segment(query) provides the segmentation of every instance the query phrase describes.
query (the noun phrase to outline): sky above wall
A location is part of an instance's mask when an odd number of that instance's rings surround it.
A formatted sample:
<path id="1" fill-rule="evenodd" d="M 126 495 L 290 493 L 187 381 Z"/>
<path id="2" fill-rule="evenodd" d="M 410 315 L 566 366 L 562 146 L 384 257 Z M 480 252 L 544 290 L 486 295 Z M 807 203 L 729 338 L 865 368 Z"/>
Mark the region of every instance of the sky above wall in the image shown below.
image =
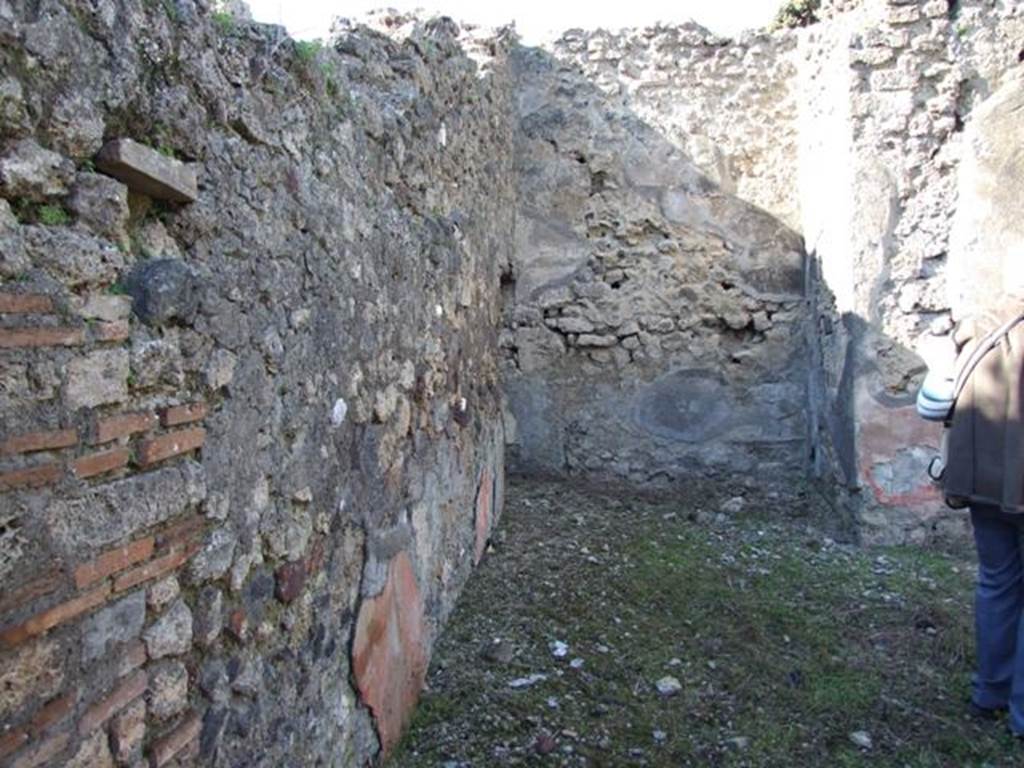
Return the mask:
<path id="1" fill-rule="evenodd" d="M 486 26 L 500 26 L 515 20 L 517 30 L 527 44 L 540 42 L 564 30 L 575 27 L 612 29 L 645 26 L 657 21 L 678 22 L 692 19 L 719 34 L 733 36 L 746 29 L 764 26 L 772 20 L 782 0 L 638 0 L 632 2 L 598 3 L 567 0 L 556 2 L 549 0 L 520 0 L 515 3 L 490 3 L 472 0 L 248 0 L 256 21 L 286 25 L 292 36 L 301 39 L 327 37 L 332 19 L 337 15 L 357 17 L 375 8 L 388 7 L 403 11 L 421 8 L 429 13 L 442 13 L 456 19 Z"/>

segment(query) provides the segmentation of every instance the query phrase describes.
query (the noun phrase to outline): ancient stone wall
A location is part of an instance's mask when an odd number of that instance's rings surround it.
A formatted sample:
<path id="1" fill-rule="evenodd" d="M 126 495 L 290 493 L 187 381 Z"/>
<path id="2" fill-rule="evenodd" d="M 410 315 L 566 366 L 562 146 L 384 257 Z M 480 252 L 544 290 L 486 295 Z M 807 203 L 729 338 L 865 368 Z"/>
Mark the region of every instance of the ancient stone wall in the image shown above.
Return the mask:
<path id="1" fill-rule="evenodd" d="M 950 3 L 893 1 L 862 3 L 800 33 L 796 65 L 801 92 L 800 148 L 802 231 L 820 276 L 813 295 L 823 380 L 818 450 L 832 460 L 844 504 L 855 518 L 864 541 L 918 541 L 963 530 L 964 515 L 947 511 L 922 470 L 937 451 L 940 429 L 918 419 L 912 401 L 927 361 L 968 305 L 955 296 L 965 286 L 982 286 L 986 271 L 1000 272 L 999 259 L 973 258 L 968 277 L 951 269 L 950 230 L 958 210 L 957 169 L 963 155 L 962 129 L 972 121 L 972 111 L 1018 64 L 1024 21 L 1016 5 L 988 2 Z"/>
<path id="2" fill-rule="evenodd" d="M 866 541 L 917 541 L 963 531 L 963 516 L 946 512 L 923 470 L 937 449 L 939 429 L 918 419 L 911 403 L 929 356 L 951 330 L 956 308 L 969 311 L 965 288 L 985 296 L 1001 278 L 1001 265 L 951 257 L 950 229 L 958 208 L 956 182 L 963 132 L 973 112 L 1019 64 L 1024 18 L 1019 4 L 994 0 L 840 0 L 823 4 L 821 22 L 801 30 L 747 35 L 737 41 L 723 40 L 694 25 L 626 31 L 569 32 L 549 50 L 522 56 L 516 85 L 520 124 L 517 150 L 520 205 L 514 267 L 507 286 L 506 380 L 516 431 L 509 431 L 517 467 L 624 477 L 646 482 L 717 469 L 749 473 L 778 459 L 794 470 L 808 465 L 834 489 L 837 516 Z M 752 264 L 722 254 L 750 254 L 796 276 L 780 294 L 749 275 Z M 716 418 L 711 394 L 736 420 Z"/>
<path id="3" fill-rule="evenodd" d="M 665 135 L 663 125 L 650 125 L 619 88 L 594 84 L 595 76 L 576 59 L 593 50 L 602 65 L 609 62 L 608 48 L 584 44 L 573 35 L 564 41 L 569 54 L 519 48 L 514 57 L 519 124 L 516 149 L 519 206 L 513 269 L 506 279 L 505 384 L 514 428 L 507 429 L 514 465 L 521 470 L 577 474 L 662 485 L 693 474 L 726 476 L 757 483 L 791 481 L 805 472 L 807 369 L 803 255 L 799 237 L 776 218 L 725 190 Z M 667 63 L 680 49 L 667 46 L 657 55 Z"/>
<path id="4" fill-rule="evenodd" d="M 0 627 L 0 763 L 14 765 L 360 765 L 394 744 L 421 684 L 431 645 L 501 511 L 504 472 L 497 355 L 499 270 L 509 259 L 514 206 L 504 42 L 468 39 L 446 20 L 424 24 L 388 17 L 381 32 L 361 28 L 342 33 L 335 51 L 290 40 L 280 30 L 209 13 L 201 2 L 0 2 Z"/>

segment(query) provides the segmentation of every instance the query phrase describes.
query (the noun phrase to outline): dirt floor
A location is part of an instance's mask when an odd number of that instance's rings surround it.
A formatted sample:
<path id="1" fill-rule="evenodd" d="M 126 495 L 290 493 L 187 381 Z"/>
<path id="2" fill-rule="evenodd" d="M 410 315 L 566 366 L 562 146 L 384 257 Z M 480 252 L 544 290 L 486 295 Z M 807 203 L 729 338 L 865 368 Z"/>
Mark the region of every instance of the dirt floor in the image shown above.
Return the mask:
<path id="1" fill-rule="evenodd" d="M 698 487 L 670 502 L 562 484 L 513 482 L 495 546 L 468 585 L 436 649 L 425 692 L 411 729 L 388 767 L 476 768 L 510 765 L 597 766 L 1024 766 L 1024 746 L 1007 734 L 1005 722 L 979 723 L 965 716 L 972 652 L 972 564 L 968 555 L 909 549 L 859 549 L 834 543 L 809 522 L 806 502 L 725 495 L 714 498 Z"/>

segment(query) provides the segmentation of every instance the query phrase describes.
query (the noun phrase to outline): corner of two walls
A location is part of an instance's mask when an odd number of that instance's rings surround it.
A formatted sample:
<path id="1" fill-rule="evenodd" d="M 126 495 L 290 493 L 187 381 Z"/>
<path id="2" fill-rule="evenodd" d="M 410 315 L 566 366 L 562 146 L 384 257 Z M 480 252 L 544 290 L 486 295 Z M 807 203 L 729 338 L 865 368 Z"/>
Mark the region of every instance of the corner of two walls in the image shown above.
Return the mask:
<path id="1" fill-rule="evenodd" d="M 126 3 L 84 9 L 73 3 L 24 4 L 0 21 L 0 277 L 0 763 L 21 766 L 312 764 L 358 766 L 393 747 L 415 701 L 432 644 L 501 511 L 504 471 L 497 351 L 499 274 L 511 243 L 513 199 L 505 41 L 463 39 L 449 23 L 396 19 L 388 35 L 360 27 L 341 37 L 336 50 L 294 43 L 278 28 L 194 12 L 190 4 Z M 110 139 L 136 139 L 103 150 Z"/>
<path id="2" fill-rule="evenodd" d="M 701 475 L 759 484 L 771 476 L 789 485 L 808 474 L 833 507 L 836 532 L 868 542 L 918 542 L 965 533 L 964 515 L 947 510 L 924 472 L 939 443 L 940 429 L 917 418 L 912 403 L 930 345 L 953 327 L 948 277 L 959 256 L 949 248 L 964 125 L 1019 61 L 1022 20 L 1013 3 L 933 0 L 825 2 L 821 22 L 805 29 L 748 35 L 738 41 L 719 39 L 695 25 L 566 35 L 549 50 L 529 49 L 516 52 L 518 214 L 513 272 L 507 286 L 503 347 L 510 463 L 515 470 L 620 479 L 658 488 Z"/>
<path id="3" fill-rule="evenodd" d="M 821 381 L 818 387 L 821 427 L 816 438 L 825 469 L 834 475 L 838 506 L 849 516 L 860 540 L 870 543 L 910 543 L 965 535 L 966 516 L 946 508 L 924 470 L 937 452 L 942 429 L 918 418 L 912 403 L 931 351 L 951 330 L 957 308 L 952 298 L 954 264 L 965 257 L 950 241 L 951 229 L 969 204 L 958 190 L 958 169 L 970 148 L 964 146 L 964 124 L 970 129 L 972 107 L 985 99 L 1017 64 L 1023 20 L 1008 5 L 880 0 L 835 13 L 822 23 L 800 31 L 797 58 L 799 100 L 801 227 L 820 278 L 812 290 Z M 971 257 L 975 278 L 995 254 L 975 252 Z"/>
<path id="4" fill-rule="evenodd" d="M 703 475 L 761 487 L 797 483 L 805 474 L 806 309 L 802 243 L 786 224 L 740 196 L 759 195 L 794 213 L 780 180 L 788 172 L 767 149 L 775 142 L 788 145 L 795 137 L 785 117 L 793 107 L 785 88 L 789 64 L 764 36 L 749 49 L 714 38 L 697 26 L 682 26 L 612 33 L 568 33 L 552 50 L 516 49 L 514 63 L 519 128 L 516 139 L 518 198 L 515 259 L 503 334 L 504 379 L 515 428 L 508 430 L 511 469 L 619 480 L 657 489 Z M 707 120 L 710 108 L 722 123 Z"/>

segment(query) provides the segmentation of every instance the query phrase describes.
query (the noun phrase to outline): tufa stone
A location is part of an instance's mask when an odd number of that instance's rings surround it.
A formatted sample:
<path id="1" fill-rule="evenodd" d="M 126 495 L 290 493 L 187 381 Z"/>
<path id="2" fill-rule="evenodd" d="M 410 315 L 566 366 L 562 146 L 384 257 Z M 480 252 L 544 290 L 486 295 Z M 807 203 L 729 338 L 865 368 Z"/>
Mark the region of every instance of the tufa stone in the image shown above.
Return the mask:
<path id="1" fill-rule="evenodd" d="M 109 653 L 116 646 L 138 637 L 144 625 L 146 609 L 145 590 L 140 590 L 106 607 L 89 617 L 83 624 L 82 641 L 82 662 L 86 664 Z"/>
<path id="2" fill-rule="evenodd" d="M 71 409 L 92 408 L 103 404 L 122 402 L 128 398 L 127 382 L 129 374 L 129 359 L 128 352 L 122 348 L 96 351 L 73 360 L 67 364 L 65 398 L 66 405 Z"/>
<path id="3" fill-rule="evenodd" d="M 182 663 L 175 661 L 167 661 L 155 665 L 151 668 L 149 689 L 150 693 L 149 702 L 151 715 L 159 720 L 167 719 L 185 710 L 188 704 L 188 673 L 186 668 Z"/>
<path id="4" fill-rule="evenodd" d="M 124 182 L 131 190 L 153 198 L 185 203 L 194 201 L 198 197 L 197 176 L 194 169 L 182 162 L 129 139 L 116 139 L 105 144 L 96 158 L 96 165 L 99 169 Z"/>
<path id="5" fill-rule="evenodd" d="M 157 659 L 186 653 L 191 645 L 193 636 L 192 625 L 192 613 L 183 600 L 179 599 L 152 625 L 144 632 L 143 638 L 150 659 Z"/>
<path id="6" fill-rule="evenodd" d="M 0 195 L 10 199 L 25 199 L 37 202 L 41 202 L 52 196 L 62 195 L 67 192 L 68 185 L 74 174 L 74 167 L 71 161 L 59 154 L 43 148 L 32 139 L 23 139 L 15 144 L 12 150 L 0 160 Z"/>

